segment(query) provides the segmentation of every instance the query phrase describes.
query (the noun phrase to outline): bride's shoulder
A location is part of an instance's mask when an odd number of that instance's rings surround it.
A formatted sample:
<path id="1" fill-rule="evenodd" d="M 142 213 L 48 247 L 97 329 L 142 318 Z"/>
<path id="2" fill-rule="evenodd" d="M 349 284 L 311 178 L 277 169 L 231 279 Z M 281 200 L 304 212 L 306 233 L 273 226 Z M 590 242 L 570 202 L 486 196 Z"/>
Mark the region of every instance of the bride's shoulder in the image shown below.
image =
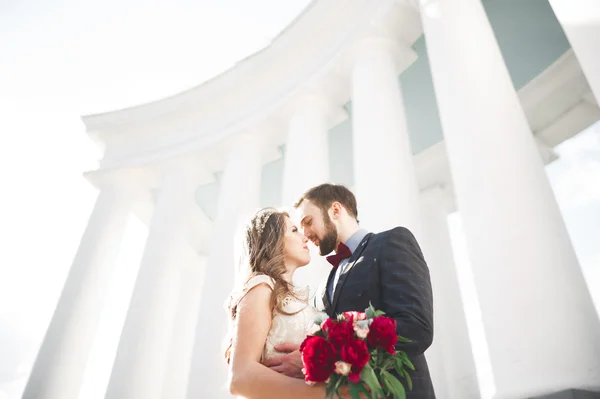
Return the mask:
<path id="1" fill-rule="evenodd" d="M 265 287 L 265 296 L 267 291 L 272 292 L 274 289 L 274 280 L 268 276 L 264 275 L 256 275 L 251 277 L 246 280 L 244 284 L 233 291 L 230 297 L 228 306 L 233 307 L 238 306 L 242 301 L 254 288 L 259 287 Z"/>
<path id="2" fill-rule="evenodd" d="M 252 277 L 248 279 L 246 283 L 244 284 L 243 291 L 247 292 L 258 285 L 265 284 L 273 291 L 275 283 L 274 280 L 270 277 L 266 275 L 260 274 L 258 275 L 252 276 Z"/>

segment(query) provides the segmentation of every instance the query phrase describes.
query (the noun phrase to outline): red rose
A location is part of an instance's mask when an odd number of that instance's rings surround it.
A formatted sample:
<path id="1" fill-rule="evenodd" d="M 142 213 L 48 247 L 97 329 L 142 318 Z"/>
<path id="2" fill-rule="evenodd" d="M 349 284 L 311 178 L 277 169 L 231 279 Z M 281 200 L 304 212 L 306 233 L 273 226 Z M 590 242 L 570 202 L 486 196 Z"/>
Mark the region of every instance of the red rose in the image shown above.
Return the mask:
<path id="1" fill-rule="evenodd" d="M 326 330 L 328 339 L 335 347 L 339 349 L 343 344 L 350 341 L 354 339 L 354 330 L 353 326 L 352 321 L 342 321 L 340 322 L 334 322 L 326 323 Z"/>
<path id="2" fill-rule="evenodd" d="M 321 327 L 323 331 L 328 333 L 331 328 L 332 325 L 336 323 L 333 319 L 329 318 L 328 318 L 322 323 L 322 327 Z"/>
<path id="3" fill-rule="evenodd" d="M 304 372 L 306 382 L 326 382 L 335 370 L 335 363 L 337 359 L 337 354 L 333 345 L 324 338 L 319 336 L 308 336 L 301 344 L 300 349 L 304 366 Z"/>
<path id="4" fill-rule="evenodd" d="M 344 362 L 349 363 L 352 367 L 349 375 L 349 379 L 356 378 L 355 374 L 359 375 L 364 366 L 367 364 L 370 358 L 369 351 L 366 343 L 362 340 L 358 340 L 354 339 L 344 344 L 341 348 L 340 353 L 340 357 Z"/>
<path id="5" fill-rule="evenodd" d="M 360 377 L 360 373 L 355 373 L 351 372 L 348 376 L 348 378 L 349 382 L 357 384 L 358 382 L 359 384 L 361 380 Z"/>
<path id="6" fill-rule="evenodd" d="M 384 349 L 391 354 L 395 354 L 395 350 L 394 346 L 398 340 L 396 329 L 396 322 L 394 319 L 384 316 L 379 316 L 374 318 L 369 328 L 367 339 L 370 345 L 376 348 L 380 348 Z"/>
<path id="7" fill-rule="evenodd" d="M 302 352 L 310 340 L 316 338 L 316 336 L 311 335 L 307 335 L 307 336 L 301 344 L 299 348 L 299 351 Z"/>

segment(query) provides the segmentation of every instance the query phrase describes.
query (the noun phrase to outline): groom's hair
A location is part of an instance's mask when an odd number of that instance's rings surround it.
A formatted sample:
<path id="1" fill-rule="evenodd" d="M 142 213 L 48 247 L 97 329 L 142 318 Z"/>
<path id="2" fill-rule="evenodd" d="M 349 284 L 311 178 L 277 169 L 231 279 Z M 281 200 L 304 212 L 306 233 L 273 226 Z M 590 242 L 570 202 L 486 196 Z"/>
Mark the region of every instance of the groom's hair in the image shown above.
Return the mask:
<path id="1" fill-rule="evenodd" d="M 358 215 L 356 197 L 349 189 L 342 185 L 339 185 L 326 183 L 311 188 L 302 195 L 294 205 L 294 208 L 298 208 L 304 200 L 308 200 L 320 208 L 322 212 L 326 214 L 332 203 L 338 202 L 345 208 L 348 213 L 356 219 Z"/>

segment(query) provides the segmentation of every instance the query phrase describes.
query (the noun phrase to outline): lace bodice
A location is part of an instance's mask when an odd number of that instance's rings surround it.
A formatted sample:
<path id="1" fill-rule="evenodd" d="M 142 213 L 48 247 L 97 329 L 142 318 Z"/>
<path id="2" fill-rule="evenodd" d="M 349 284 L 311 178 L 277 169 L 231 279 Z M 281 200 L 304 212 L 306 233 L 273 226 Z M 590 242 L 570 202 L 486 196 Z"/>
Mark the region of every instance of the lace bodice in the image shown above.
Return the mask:
<path id="1" fill-rule="evenodd" d="M 308 304 L 309 288 L 304 289 L 296 288 L 294 292 L 298 299 L 291 295 L 284 299 L 283 308 L 287 312 L 295 314 L 290 315 L 281 314 L 274 310 L 272 322 L 265 344 L 262 355 L 263 360 L 283 354 L 274 350 L 274 346 L 284 343 L 293 343 L 300 344 L 313 329 L 317 310 Z M 240 297 L 240 299 L 253 288 L 261 283 L 265 283 L 273 289 L 274 283 L 272 279 L 265 275 L 259 275 L 251 278 L 246 284 Z"/>

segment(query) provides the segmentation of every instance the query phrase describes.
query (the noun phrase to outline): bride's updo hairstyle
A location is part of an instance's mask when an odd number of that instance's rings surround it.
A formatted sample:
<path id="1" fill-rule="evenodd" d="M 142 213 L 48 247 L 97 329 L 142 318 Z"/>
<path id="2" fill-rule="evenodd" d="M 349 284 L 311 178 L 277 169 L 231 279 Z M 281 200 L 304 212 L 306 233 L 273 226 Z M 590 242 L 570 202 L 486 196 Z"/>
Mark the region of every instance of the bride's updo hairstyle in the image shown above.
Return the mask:
<path id="1" fill-rule="evenodd" d="M 236 318 L 239 301 L 243 293 L 243 288 L 250 279 L 258 275 L 266 275 L 274 280 L 274 288 L 271 298 L 271 310 L 282 314 L 291 315 L 283 309 L 285 298 L 294 294 L 290 285 L 284 280 L 283 276 L 286 272 L 285 257 L 285 245 L 286 221 L 289 216 L 287 212 L 281 211 L 274 208 L 263 208 L 254 215 L 244 230 L 244 258 L 248 268 L 247 276 L 243 281 L 242 290 L 235 290 L 230 296 L 227 303 L 227 310 L 233 323 Z M 230 361 L 232 343 L 230 338 L 225 354 L 226 362 Z"/>

